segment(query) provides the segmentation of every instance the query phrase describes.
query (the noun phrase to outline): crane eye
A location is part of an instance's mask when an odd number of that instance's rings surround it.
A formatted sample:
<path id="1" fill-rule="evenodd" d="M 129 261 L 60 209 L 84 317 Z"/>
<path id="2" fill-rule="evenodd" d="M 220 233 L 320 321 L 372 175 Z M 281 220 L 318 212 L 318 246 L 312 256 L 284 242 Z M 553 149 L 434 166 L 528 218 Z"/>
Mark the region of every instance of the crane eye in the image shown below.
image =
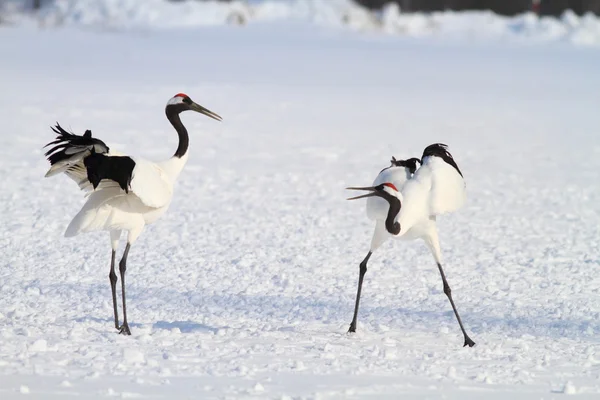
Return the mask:
<path id="1" fill-rule="evenodd" d="M 189 105 L 192 103 L 191 99 L 189 97 L 185 97 L 181 100 L 185 103 Z"/>

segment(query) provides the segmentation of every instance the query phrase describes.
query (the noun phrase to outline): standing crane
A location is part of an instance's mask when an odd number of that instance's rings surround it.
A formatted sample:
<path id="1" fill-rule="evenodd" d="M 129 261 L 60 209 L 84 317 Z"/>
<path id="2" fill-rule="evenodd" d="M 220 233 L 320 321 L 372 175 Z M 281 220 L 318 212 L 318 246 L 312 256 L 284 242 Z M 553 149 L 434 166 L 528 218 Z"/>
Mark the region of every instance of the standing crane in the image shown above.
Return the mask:
<path id="1" fill-rule="evenodd" d="M 127 319 L 125 287 L 125 277 L 127 258 L 131 247 L 141 233 L 145 225 L 153 223 L 167 211 L 173 195 L 173 186 L 189 157 L 188 149 L 189 139 L 187 130 L 181 121 L 179 114 L 189 110 L 198 112 L 221 122 L 221 116 L 193 102 L 187 94 L 178 93 L 168 101 L 165 110 L 166 116 L 178 134 L 179 140 L 178 146 L 173 156 L 165 161 L 156 163 L 114 152 L 102 141 L 92 137 L 91 131 L 87 130 L 82 136 L 67 132 L 58 123 L 52 128 L 58 137 L 44 147 L 54 146 L 45 153 L 51 166 L 45 176 L 50 177 L 63 172 L 78 184 L 81 190 L 86 191 L 89 198 L 67 227 L 64 237 L 70 237 L 90 231 L 109 231 L 112 250 L 109 278 L 112 292 L 115 328 L 122 334 L 131 335 Z M 123 324 L 119 325 L 116 290 L 117 276 L 115 272 L 115 257 L 122 231 L 127 231 L 127 243 L 119 264 L 121 283 L 123 318 Z"/>
<path id="2" fill-rule="evenodd" d="M 368 262 L 372 254 L 389 238 L 405 240 L 423 239 L 436 261 L 442 279 L 444 292 L 449 300 L 464 337 L 464 346 L 472 347 L 476 344 L 470 339 L 465 330 L 451 294 L 451 290 L 442 267 L 441 252 L 436 225 L 436 216 L 455 211 L 463 205 L 466 199 L 466 186 L 459 168 L 444 144 L 436 143 L 425 148 L 421 160 L 415 158 L 399 161 L 392 158 L 392 166 L 381 171 L 371 187 L 350 187 L 346 189 L 367 191 L 370 193 L 350 198 L 348 200 L 367 198 L 367 216 L 376 222 L 369 252 L 360 264 L 358 287 L 353 318 L 348 332 L 355 332 L 362 285 Z"/>

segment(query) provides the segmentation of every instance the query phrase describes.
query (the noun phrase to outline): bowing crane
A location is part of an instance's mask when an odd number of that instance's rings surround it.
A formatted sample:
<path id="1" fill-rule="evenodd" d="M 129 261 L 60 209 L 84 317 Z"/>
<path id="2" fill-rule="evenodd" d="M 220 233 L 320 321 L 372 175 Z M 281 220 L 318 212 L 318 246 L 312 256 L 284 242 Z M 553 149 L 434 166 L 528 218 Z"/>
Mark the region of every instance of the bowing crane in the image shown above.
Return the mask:
<path id="1" fill-rule="evenodd" d="M 372 254 L 389 238 L 405 240 L 423 239 L 437 263 L 443 284 L 443 289 L 450 302 L 464 337 L 464 346 L 471 347 L 475 345 L 466 332 L 452 297 L 450 288 L 442 267 L 441 252 L 436 225 L 436 216 L 455 211 L 464 205 L 466 197 L 465 184 L 462 173 L 445 145 L 437 143 L 425 148 L 421 159 L 398 160 L 392 159 L 392 166 L 381 171 L 371 187 L 350 187 L 346 189 L 368 191 L 369 193 L 350 198 L 348 200 L 367 198 L 367 216 L 376 222 L 369 252 L 360 264 L 358 287 L 353 318 L 348 332 L 355 332 L 363 279 L 367 269 L 367 264 Z"/>

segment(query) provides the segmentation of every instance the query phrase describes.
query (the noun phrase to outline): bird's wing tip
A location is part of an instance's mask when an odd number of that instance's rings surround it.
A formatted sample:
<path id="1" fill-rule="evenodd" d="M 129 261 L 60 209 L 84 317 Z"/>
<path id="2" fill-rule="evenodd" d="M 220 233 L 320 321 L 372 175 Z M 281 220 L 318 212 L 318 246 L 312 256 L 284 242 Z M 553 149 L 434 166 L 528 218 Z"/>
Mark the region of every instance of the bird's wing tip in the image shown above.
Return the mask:
<path id="1" fill-rule="evenodd" d="M 75 229 L 71 229 L 71 227 L 68 227 L 66 231 L 64 233 L 64 237 L 67 238 L 73 237 L 77 235 L 79 232 L 79 231 Z"/>
<path id="2" fill-rule="evenodd" d="M 53 165 L 46 173 L 44 176 L 46 178 L 51 177 L 61 172 L 60 168 L 55 168 Z"/>

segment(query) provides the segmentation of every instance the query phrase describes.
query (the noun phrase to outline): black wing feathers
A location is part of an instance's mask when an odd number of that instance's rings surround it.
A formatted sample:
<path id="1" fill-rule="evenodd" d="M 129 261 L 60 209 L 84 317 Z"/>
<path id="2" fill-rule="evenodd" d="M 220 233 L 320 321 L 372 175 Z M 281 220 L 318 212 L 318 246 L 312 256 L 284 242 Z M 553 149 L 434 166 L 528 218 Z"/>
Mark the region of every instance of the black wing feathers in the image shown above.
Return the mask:
<path id="1" fill-rule="evenodd" d="M 76 153 L 93 147 L 97 153 L 109 153 L 109 147 L 101 140 L 93 138 L 90 130 L 86 130 L 83 136 L 79 136 L 68 132 L 65 130 L 57 123 L 52 129 L 57 135 L 56 139 L 43 147 L 54 145 L 56 145 L 45 153 L 51 165 L 70 158 Z"/>
<path id="2" fill-rule="evenodd" d="M 90 130 L 86 130 L 82 136 L 76 135 L 65 130 L 57 123 L 52 129 L 57 135 L 56 139 L 44 147 L 54 146 L 44 154 L 52 166 L 58 163 L 56 172 L 64 171 L 82 173 L 84 168 L 89 181 L 95 190 L 103 179 L 115 181 L 124 191 L 128 193 L 136 161 L 127 156 L 108 156 L 109 148 L 102 140 L 93 138 Z"/>
<path id="3" fill-rule="evenodd" d="M 391 162 L 393 166 L 402 167 L 408 168 L 411 174 L 414 174 L 417 168 L 417 162 L 421 163 L 419 162 L 421 161 L 417 158 L 412 158 L 405 160 L 396 160 L 393 156 Z"/>
<path id="4" fill-rule="evenodd" d="M 129 156 L 107 156 L 103 154 L 99 154 L 92 151 L 92 154 L 84 159 L 84 164 L 86 168 L 88 179 L 95 189 L 103 179 L 108 179 L 117 182 L 122 189 L 128 193 L 132 177 L 132 173 L 136 163 Z"/>
<path id="5" fill-rule="evenodd" d="M 380 173 L 392 167 L 403 167 L 408 168 L 410 173 L 414 174 L 417 168 L 417 164 L 416 163 L 421 161 L 417 158 L 412 158 L 405 160 L 397 160 L 393 155 L 391 161 L 391 165 L 381 170 Z"/>
<path id="6" fill-rule="evenodd" d="M 442 158 L 445 162 L 455 168 L 458 173 L 463 176 L 459 168 L 454 160 L 452 156 L 447 150 L 447 145 L 440 143 L 436 143 L 430 145 L 425 148 L 422 157 L 421 161 L 428 156 L 434 156 Z"/>

